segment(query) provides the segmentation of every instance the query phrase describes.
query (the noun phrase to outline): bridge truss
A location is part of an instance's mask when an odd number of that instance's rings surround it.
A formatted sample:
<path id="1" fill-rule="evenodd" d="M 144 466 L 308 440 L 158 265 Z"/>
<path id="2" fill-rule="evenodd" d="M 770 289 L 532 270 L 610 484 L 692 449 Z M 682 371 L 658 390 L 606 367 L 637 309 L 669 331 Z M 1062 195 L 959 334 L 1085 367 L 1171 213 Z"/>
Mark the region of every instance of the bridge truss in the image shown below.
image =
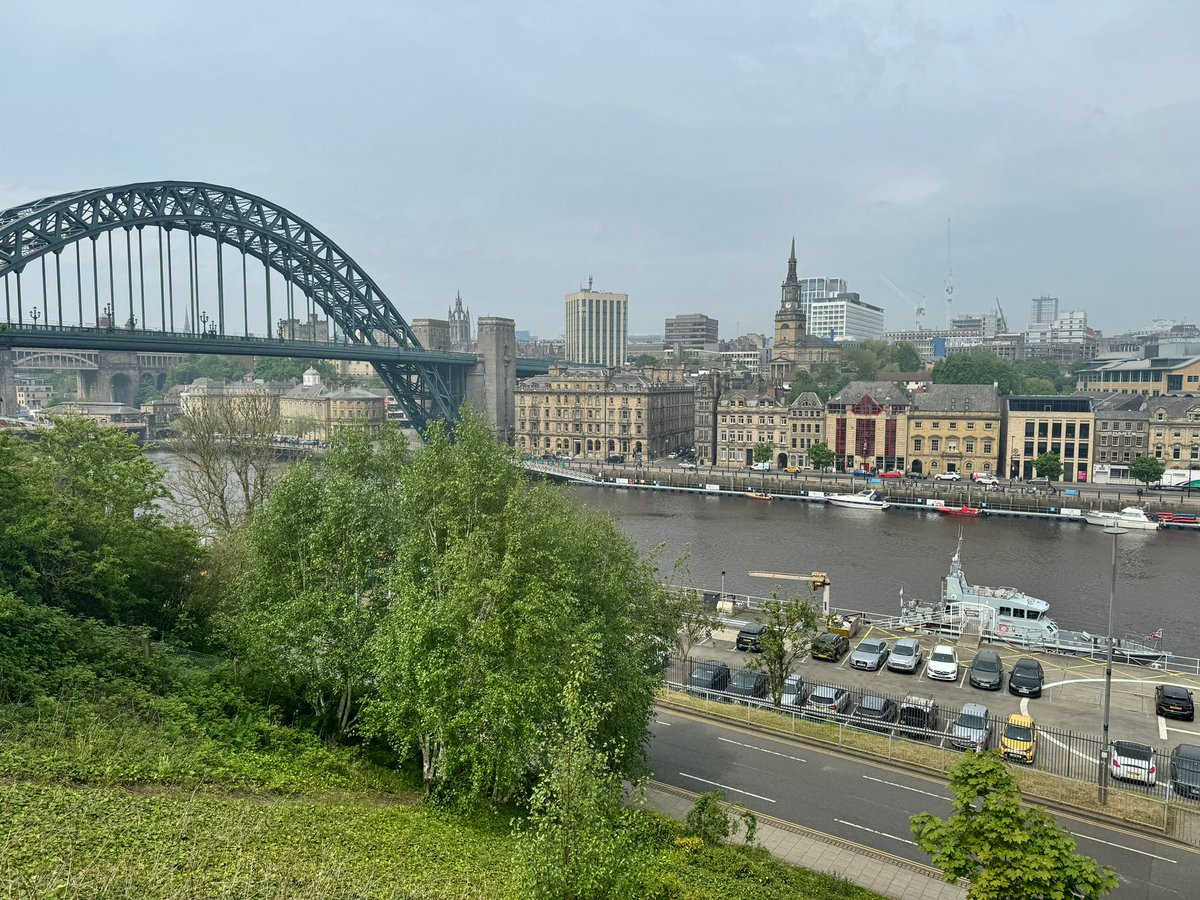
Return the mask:
<path id="1" fill-rule="evenodd" d="M 426 353 L 409 325 L 371 277 L 333 241 L 299 216 L 262 198 L 231 188 L 201 183 L 171 181 L 117 186 L 49 197 L 0 212 L 0 278 L 4 283 L 5 313 L 13 332 L 10 346 L 27 328 L 71 331 L 73 348 L 90 343 L 79 335 L 94 329 L 96 350 L 110 345 L 114 329 L 127 338 L 152 332 L 214 338 L 190 352 L 228 352 L 228 337 L 252 338 L 252 323 L 265 322 L 265 340 L 271 341 L 275 314 L 284 315 L 294 338 L 301 307 L 307 307 L 309 324 L 315 321 L 313 306 L 321 308 L 334 325 L 333 344 L 359 347 L 420 431 L 435 417 L 453 422 L 463 395 L 464 361 L 448 354 Z M 252 259 L 263 265 L 262 284 L 251 289 L 247 261 Z M 200 237 L 216 243 L 209 265 L 202 264 Z M 151 225 L 158 242 L 147 250 L 143 232 Z M 171 237 L 180 236 L 187 256 L 186 268 Z M 176 287 L 185 276 L 188 286 L 176 296 Z"/>

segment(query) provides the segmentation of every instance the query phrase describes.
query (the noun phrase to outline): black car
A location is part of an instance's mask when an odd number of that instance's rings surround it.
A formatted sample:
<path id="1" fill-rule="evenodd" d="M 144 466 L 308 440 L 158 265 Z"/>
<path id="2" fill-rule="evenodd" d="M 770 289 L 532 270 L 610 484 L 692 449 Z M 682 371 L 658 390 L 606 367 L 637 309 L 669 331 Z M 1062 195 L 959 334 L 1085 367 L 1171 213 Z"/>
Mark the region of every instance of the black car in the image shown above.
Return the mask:
<path id="1" fill-rule="evenodd" d="M 735 647 L 739 651 L 761 652 L 760 638 L 767 628 L 763 623 L 748 623 L 738 632 L 735 643 Z"/>
<path id="2" fill-rule="evenodd" d="M 926 740 L 939 733 L 940 719 L 940 708 L 933 699 L 914 696 L 906 696 L 900 705 L 897 723 L 897 734 L 920 740 Z"/>
<path id="3" fill-rule="evenodd" d="M 728 665 L 717 660 L 709 660 L 697 664 L 693 670 L 688 682 L 688 692 L 724 692 L 729 684 L 731 673 Z"/>
<path id="4" fill-rule="evenodd" d="M 885 732 L 889 731 L 898 718 L 899 708 L 895 701 L 889 698 L 870 695 L 865 695 L 859 702 L 854 714 L 853 726 L 872 731 Z"/>
<path id="5" fill-rule="evenodd" d="M 767 696 L 768 680 L 765 673 L 752 670 L 739 670 L 730 680 L 726 689 L 729 694 L 739 698 L 764 700 Z"/>
<path id="6" fill-rule="evenodd" d="M 1003 677 L 1004 667 L 997 652 L 984 650 L 980 652 L 971 663 L 969 670 L 968 679 L 971 686 L 986 690 L 999 690 L 1003 685 Z"/>
<path id="7" fill-rule="evenodd" d="M 1040 697 L 1042 692 L 1044 681 L 1044 673 L 1040 662 L 1034 659 L 1026 657 L 1018 660 L 1013 667 L 1009 677 L 1008 688 L 1010 693 L 1023 696 Z"/>
<path id="8" fill-rule="evenodd" d="M 625 456 L 622 454 L 612 454 L 607 457 L 607 462 L 610 464 L 623 464 L 625 461 Z"/>
<path id="9" fill-rule="evenodd" d="M 1155 710 L 1157 715 L 1184 719 L 1190 721 L 1194 720 L 1194 706 L 1192 693 L 1183 687 L 1172 685 L 1158 685 L 1155 690 Z"/>
<path id="10" fill-rule="evenodd" d="M 1172 750 L 1170 757 L 1170 780 L 1172 789 L 1176 794 L 1193 799 L 1200 799 L 1200 746 L 1189 744 L 1180 744 Z"/>
<path id="11" fill-rule="evenodd" d="M 825 631 L 814 640 L 811 649 L 811 654 L 814 659 L 820 659 L 832 661 L 837 661 L 850 649 L 849 640 L 845 635 Z"/>

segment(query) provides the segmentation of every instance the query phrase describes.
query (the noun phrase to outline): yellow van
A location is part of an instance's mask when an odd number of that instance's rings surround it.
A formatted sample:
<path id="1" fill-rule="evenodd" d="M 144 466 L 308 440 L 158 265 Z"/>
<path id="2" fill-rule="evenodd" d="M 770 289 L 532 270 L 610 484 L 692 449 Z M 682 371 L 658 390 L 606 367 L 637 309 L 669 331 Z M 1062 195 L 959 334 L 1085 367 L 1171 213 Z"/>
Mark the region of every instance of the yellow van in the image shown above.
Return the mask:
<path id="1" fill-rule="evenodd" d="M 1000 737 L 1000 750 L 1003 757 L 1031 765 L 1035 760 L 1037 745 L 1037 736 L 1036 725 L 1031 717 L 1019 714 L 1012 714 L 1008 718 Z"/>

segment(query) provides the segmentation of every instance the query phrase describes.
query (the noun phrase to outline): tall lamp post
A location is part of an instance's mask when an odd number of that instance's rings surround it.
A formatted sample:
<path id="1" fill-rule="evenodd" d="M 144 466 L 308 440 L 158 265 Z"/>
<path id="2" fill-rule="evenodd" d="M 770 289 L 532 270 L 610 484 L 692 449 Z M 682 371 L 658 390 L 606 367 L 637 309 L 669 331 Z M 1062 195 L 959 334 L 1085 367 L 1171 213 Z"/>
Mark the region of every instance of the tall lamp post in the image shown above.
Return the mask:
<path id="1" fill-rule="evenodd" d="M 1104 533 L 1112 536 L 1111 574 L 1107 631 L 1107 656 L 1105 678 L 1102 746 L 1100 758 L 1101 768 L 1099 775 L 1099 800 L 1102 805 L 1107 803 L 1111 747 L 1109 739 L 1113 653 L 1113 617 L 1117 564 L 1117 540 L 1119 536 L 1128 533 L 1128 529 L 1112 526 L 1104 529 Z"/>

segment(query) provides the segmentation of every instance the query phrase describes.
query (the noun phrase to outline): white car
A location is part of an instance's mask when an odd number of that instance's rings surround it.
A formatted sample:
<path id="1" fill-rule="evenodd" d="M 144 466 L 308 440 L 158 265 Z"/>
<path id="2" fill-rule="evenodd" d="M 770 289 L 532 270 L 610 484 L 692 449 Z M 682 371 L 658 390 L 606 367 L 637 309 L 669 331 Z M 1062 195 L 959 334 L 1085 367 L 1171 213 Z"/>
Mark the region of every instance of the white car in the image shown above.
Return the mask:
<path id="1" fill-rule="evenodd" d="M 686 461 L 678 463 L 678 467 L 682 469 L 696 469 L 697 467 L 695 463 Z"/>
<path id="2" fill-rule="evenodd" d="M 961 480 L 961 475 L 956 471 L 949 471 L 938 473 L 934 476 L 934 481 L 957 481 Z"/>
<path id="3" fill-rule="evenodd" d="M 771 468 L 771 462 L 756 462 L 750 467 L 754 470 L 759 471 L 769 471 Z"/>
<path id="4" fill-rule="evenodd" d="M 974 482 L 986 485 L 999 485 L 999 478 L 989 473 L 982 473 L 978 472 L 973 475 Z"/>
<path id="5" fill-rule="evenodd" d="M 1113 778 L 1138 782 L 1152 786 L 1156 784 L 1156 752 L 1154 748 L 1141 743 L 1126 741 L 1113 741 L 1110 763 L 1110 771 Z"/>
<path id="6" fill-rule="evenodd" d="M 926 673 L 929 678 L 936 680 L 956 681 L 958 677 L 959 669 L 959 662 L 955 648 L 949 645 L 936 645 L 931 653 L 926 668 Z"/>

